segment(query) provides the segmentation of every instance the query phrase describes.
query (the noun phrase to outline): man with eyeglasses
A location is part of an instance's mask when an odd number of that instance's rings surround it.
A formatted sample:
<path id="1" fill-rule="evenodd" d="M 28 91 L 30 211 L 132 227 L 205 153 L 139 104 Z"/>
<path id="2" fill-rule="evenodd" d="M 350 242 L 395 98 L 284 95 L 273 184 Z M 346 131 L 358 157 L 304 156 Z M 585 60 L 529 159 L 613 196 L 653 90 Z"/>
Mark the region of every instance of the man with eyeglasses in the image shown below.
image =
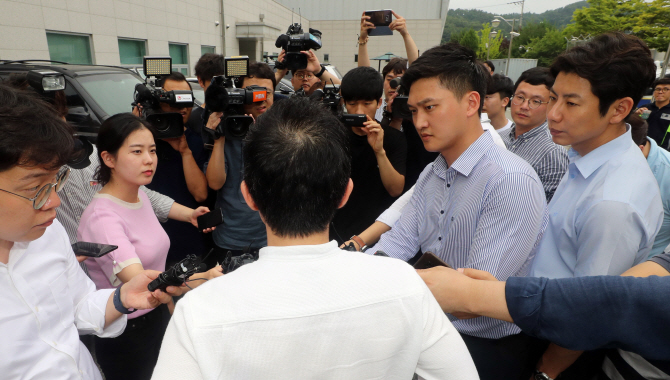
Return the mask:
<path id="1" fill-rule="evenodd" d="M 57 192 L 63 189 L 70 170 L 62 167 L 70 157 L 73 147 L 72 130 L 46 103 L 26 93 L 0 85 L 0 306 L 0 335 L 5 343 L 0 349 L 0 372 L 3 378 L 102 379 L 101 375 L 90 354 L 79 340 L 79 334 L 93 334 L 103 337 L 116 337 L 125 329 L 129 309 L 148 309 L 170 301 L 170 296 L 158 290 L 152 293 L 147 290 L 147 285 L 161 273 L 154 271 L 144 271 L 119 288 L 96 291 L 95 286 L 78 265 L 65 230 L 56 217 L 56 208 L 61 204 Z"/>
<path id="2" fill-rule="evenodd" d="M 311 95 L 316 89 L 320 88 L 324 85 L 331 84 L 339 84 L 342 82 L 336 76 L 332 74 L 326 69 L 325 65 L 320 63 L 314 51 L 310 50 L 300 52 L 307 56 L 308 62 L 306 68 L 293 71 L 291 82 L 295 91 L 303 90 L 306 96 Z M 277 84 L 286 74 L 288 69 L 278 69 L 275 75 Z M 278 61 L 284 62 L 285 52 L 283 49 L 279 56 Z"/>
<path id="3" fill-rule="evenodd" d="M 549 89 L 553 86 L 554 79 L 548 68 L 537 67 L 524 71 L 516 82 L 512 99 L 511 115 L 514 123 L 509 130 L 500 134 L 508 149 L 528 162 L 537 173 L 543 185 L 547 202 L 550 202 L 568 166 L 567 150 L 552 141 L 546 121 L 547 105 L 550 93 Z"/>
<path id="4" fill-rule="evenodd" d="M 640 108 L 635 112 L 643 117 L 647 114 L 648 132 L 648 136 L 654 140 L 658 146 L 667 150 L 670 146 L 670 78 L 662 78 L 656 80 L 654 84 L 654 102 L 644 107 Z M 651 111 L 651 113 L 643 112 L 645 111 Z"/>

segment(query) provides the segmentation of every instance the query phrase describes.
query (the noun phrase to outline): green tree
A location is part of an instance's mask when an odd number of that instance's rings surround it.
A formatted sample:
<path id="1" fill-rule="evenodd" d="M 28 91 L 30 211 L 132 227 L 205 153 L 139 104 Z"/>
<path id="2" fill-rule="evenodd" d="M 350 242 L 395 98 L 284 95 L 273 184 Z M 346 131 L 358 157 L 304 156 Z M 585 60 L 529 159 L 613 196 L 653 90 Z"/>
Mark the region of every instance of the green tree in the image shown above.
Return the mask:
<path id="1" fill-rule="evenodd" d="M 482 24 L 482 28 L 479 32 L 479 40 L 477 54 L 479 59 L 483 60 L 487 59 L 487 52 L 490 51 L 489 55 L 489 59 L 494 59 L 499 58 L 502 54 L 500 47 L 503 40 L 502 33 L 498 32 L 496 36 L 492 38 L 489 37 L 492 28 L 489 23 Z M 488 43 L 490 47 L 486 48 Z"/>
<path id="2" fill-rule="evenodd" d="M 565 51 L 566 47 L 566 41 L 562 33 L 558 29 L 552 28 L 545 33 L 543 37 L 536 38 L 530 41 L 530 42 L 527 46 L 528 49 L 523 56 L 525 58 L 538 59 L 538 66 L 548 67 L 558 55 Z"/>
<path id="3" fill-rule="evenodd" d="M 547 31 L 557 29 L 553 25 L 543 21 L 539 22 L 535 22 L 526 24 L 519 30 L 520 35 L 512 40 L 512 57 L 517 58 L 522 57 L 526 50 L 522 48 L 520 49 L 521 46 L 528 47 L 532 40 L 544 37 Z"/>
<path id="4" fill-rule="evenodd" d="M 479 38 L 477 34 L 474 29 L 470 28 L 462 34 L 458 42 L 463 46 L 472 49 L 476 54 L 479 46 Z"/>

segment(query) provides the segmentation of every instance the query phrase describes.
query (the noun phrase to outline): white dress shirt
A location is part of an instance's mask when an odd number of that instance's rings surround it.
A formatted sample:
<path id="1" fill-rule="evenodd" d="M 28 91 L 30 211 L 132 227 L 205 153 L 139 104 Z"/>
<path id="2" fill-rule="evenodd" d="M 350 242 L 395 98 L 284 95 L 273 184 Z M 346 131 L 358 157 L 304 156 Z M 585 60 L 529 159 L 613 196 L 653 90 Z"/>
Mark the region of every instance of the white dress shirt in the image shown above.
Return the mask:
<path id="1" fill-rule="evenodd" d="M 79 334 L 93 334 L 103 337 L 114 337 L 122 333 L 126 325 L 126 315 L 120 318 L 105 328 L 105 311 L 108 300 L 114 289 L 96 291 L 95 286 L 78 265 L 71 248 L 68 236 L 60 223 L 56 219 L 41 238 L 30 242 L 16 242 L 10 250 L 8 264 L 0 263 L 0 334 L 2 341 L 0 348 L 0 379 L 101 379 L 101 375 L 88 351 L 79 339 Z"/>
<path id="2" fill-rule="evenodd" d="M 152 378 L 157 380 L 184 379 L 367 379 L 410 380 L 415 372 L 425 379 L 478 379 L 477 371 L 463 341 L 415 270 L 400 260 L 340 250 L 333 241 L 322 245 L 278 247 L 267 247 L 260 250 L 260 259 L 203 285 L 188 294 L 178 303 L 165 335 L 157 365 Z"/>

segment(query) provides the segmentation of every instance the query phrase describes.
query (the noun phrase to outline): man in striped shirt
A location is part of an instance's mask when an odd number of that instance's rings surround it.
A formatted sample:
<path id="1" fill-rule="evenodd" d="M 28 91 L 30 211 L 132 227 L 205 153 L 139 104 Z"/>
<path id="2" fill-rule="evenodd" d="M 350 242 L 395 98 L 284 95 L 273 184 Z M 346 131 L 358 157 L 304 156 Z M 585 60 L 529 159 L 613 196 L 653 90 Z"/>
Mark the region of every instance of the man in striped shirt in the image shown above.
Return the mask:
<path id="1" fill-rule="evenodd" d="M 506 145 L 508 150 L 518 155 L 529 163 L 537 173 L 544 187 L 547 203 L 551 201 L 552 197 L 568 166 L 568 158 L 566 149 L 553 142 L 546 121 L 547 105 L 552 87 L 555 79 L 547 67 L 537 67 L 524 71 L 516 82 L 512 99 L 511 114 L 514 123 L 512 127 L 501 136 Z"/>
<path id="2" fill-rule="evenodd" d="M 390 256 L 408 261 L 419 251 L 432 252 L 454 268 L 468 267 L 489 271 L 500 280 L 513 276 L 525 276 L 547 222 L 545 195 L 539 178 L 530 165 L 517 156 L 495 145 L 489 132 L 484 132 L 479 118 L 489 76 L 472 51 L 457 44 L 446 44 L 427 51 L 413 63 L 402 78 L 402 86 L 410 90 L 408 103 L 413 115 L 413 121 L 427 151 L 440 152 L 435 162 L 427 166 L 417 182 L 414 194 L 393 229 L 382 236 L 379 242 L 371 251 L 382 250 Z M 486 318 L 460 320 L 450 316 L 468 347 L 482 379 L 518 379 L 525 364 L 527 339 L 514 324 Z"/>

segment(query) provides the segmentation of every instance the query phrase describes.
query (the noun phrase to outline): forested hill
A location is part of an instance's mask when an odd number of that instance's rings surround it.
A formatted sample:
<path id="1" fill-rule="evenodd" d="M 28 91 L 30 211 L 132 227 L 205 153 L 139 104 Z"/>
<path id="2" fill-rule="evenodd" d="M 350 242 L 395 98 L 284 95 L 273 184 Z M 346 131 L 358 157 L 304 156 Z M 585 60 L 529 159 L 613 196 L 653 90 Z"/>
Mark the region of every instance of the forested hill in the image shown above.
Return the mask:
<path id="1" fill-rule="evenodd" d="M 471 28 L 478 31 L 484 23 L 490 23 L 497 14 L 486 11 L 479 10 L 451 9 L 448 12 L 442 39 L 442 42 L 448 42 L 453 34 Z M 577 8 L 588 7 L 587 1 L 580 1 L 557 9 L 544 12 L 540 14 L 528 13 L 523 13 L 523 24 L 537 23 L 542 21 L 561 29 L 571 22 L 573 13 Z M 506 19 L 519 19 L 519 13 L 501 15 Z M 510 27 L 503 22 L 499 28 L 508 31 Z"/>

